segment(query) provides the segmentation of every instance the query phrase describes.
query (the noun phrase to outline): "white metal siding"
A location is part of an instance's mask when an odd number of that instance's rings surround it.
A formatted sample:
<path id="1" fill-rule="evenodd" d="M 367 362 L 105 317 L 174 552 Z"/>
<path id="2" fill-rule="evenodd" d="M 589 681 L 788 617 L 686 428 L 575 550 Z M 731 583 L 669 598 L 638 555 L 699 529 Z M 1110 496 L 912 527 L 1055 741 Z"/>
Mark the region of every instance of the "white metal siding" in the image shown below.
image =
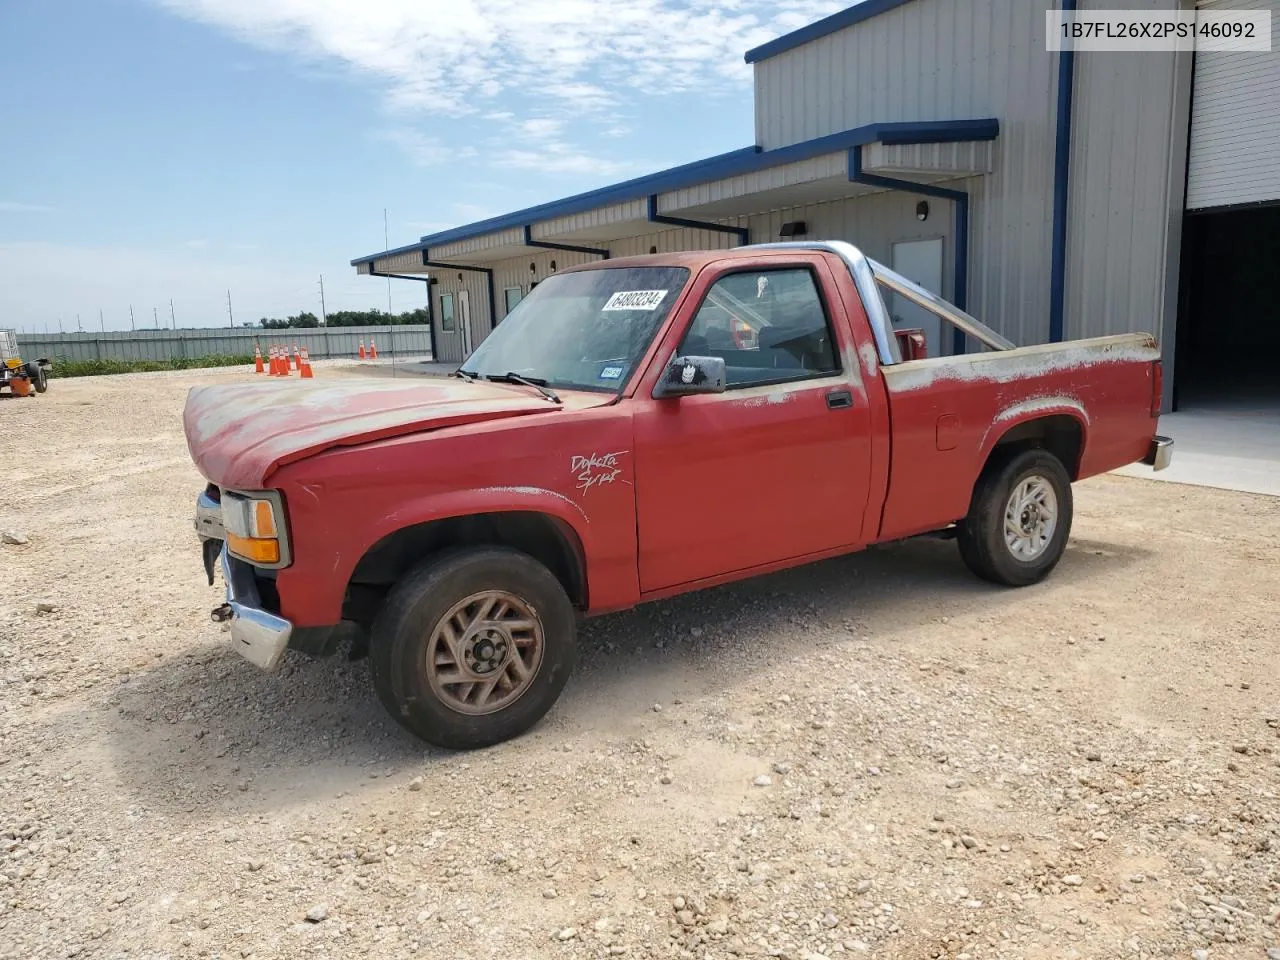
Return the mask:
<path id="1" fill-rule="evenodd" d="M 1019 344 L 1042 342 L 1048 337 L 1055 105 L 1057 55 L 1045 52 L 1045 8 L 1022 0 L 917 0 L 755 65 L 757 142 L 770 149 L 874 122 L 995 117 L 1001 122 L 1000 135 L 993 145 L 992 174 L 963 181 L 971 191 L 969 310 Z M 950 217 L 947 202 L 929 199 L 938 217 Z M 912 208 L 920 196 L 902 195 Z"/>
<path id="2" fill-rule="evenodd" d="M 751 195 L 786 186 L 847 176 L 847 150 L 834 153 L 768 168 L 740 176 L 707 182 L 661 195 L 659 199 L 659 212 L 677 214 L 685 208 L 745 196 L 745 205 L 749 207 Z"/>
<path id="3" fill-rule="evenodd" d="M 555 238 L 568 233 L 591 231 L 605 237 L 611 232 L 608 228 L 616 224 L 627 224 L 647 218 L 647 197 L 610 205 L 558 218 L 536 222 L 531 229 L 535 239 Z"/>
<path id="4" fill-rule="evenodd" d="M 863 169 L 868 172 L 880 172 L 891 175 L 914 174 L 984 174 L 994 172 L 995 143 L 988 141 L 970 141 L 956 143 L 893 145 L 874 143 L 864 147 L 862 157 Z"/>
<path id="5" fill-rule="evenodd" d="M 1186 93 L 1186 78 L 1178 63 L 1189 55 L 1170 52 L 1145 52 L 1128 54 L 1078 53 L 1076 57 L 1068 209 L 1065 333 L 1069 339 L 1129 332 L 1146 332 L 1162 337 L 1166 304 L 1165 269 L 1177 270 L 1177 252 L 1170 256 L 1171 218 L 1180 223 L 1179 203 L 1170 203 L 1171 194 L 1182 195 L 1184 163 L 1170 163 L 1171 156 L 1184 157 L 1186 138 L 1185 117 L 1179 122 L 1176 104 Z M 1132 9 L 1176 9 L 1176 0 L 1128 0 Z M 1112 9 L 1114 0 L 1088 0 L 1080 9 Z"/>
<path id="6" fill-rule="evenodd" d="M 1218 11 L 1270 10 L 1272 14 L 1272 52 L 1198 52 L 1195 57 L 1187 206 L 1190 210 L 1280 199 L 1280 2 L 1276 0 L 1208 0 L 1199 4 L 1201 9 Z"/>

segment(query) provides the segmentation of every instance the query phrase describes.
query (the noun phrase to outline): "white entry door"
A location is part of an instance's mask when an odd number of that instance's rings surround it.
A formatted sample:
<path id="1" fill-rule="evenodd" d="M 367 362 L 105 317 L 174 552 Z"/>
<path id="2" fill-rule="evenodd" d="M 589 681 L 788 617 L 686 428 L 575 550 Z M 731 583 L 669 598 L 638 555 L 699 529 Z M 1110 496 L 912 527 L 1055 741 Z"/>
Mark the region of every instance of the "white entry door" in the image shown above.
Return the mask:
<path id="1" fill-rule="evenodd" d="M 458 319 L 462 345 L 463 360 L 467 359 L 473 351 L 473 341 L 470 309 L 469 304 L 469 291 L 461 290 L 458 294 Z"/>
<path id="2" fill-rule="evenodd" d="M 943 260 L 943 238 L 892 243 L 892 269 L 938 296 L 942 296 Z M 895 329 L 919 328 L 924 330 L 928 357 L 951 354 L 951 343 L 945 343 L 941 319 L 898 294 L 893 294 L 888 305 Z"/>

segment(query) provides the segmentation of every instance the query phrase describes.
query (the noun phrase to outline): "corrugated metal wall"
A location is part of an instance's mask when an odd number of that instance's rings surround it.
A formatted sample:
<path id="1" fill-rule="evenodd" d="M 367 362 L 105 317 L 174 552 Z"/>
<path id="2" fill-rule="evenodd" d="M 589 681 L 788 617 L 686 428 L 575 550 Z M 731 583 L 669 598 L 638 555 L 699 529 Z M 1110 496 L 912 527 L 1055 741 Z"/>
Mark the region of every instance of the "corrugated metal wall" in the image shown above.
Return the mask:
<path id="1" fill-rule="evenodd" d="M 180 329 L 46 335 L 18 335 L 19 352 L 26 358 L 46 357 L 73 360 L 113 359 L 120 360 L 165 360 L 222 355 L 252 355 L 256 341 L 266 351 L 270 345 L 306 346 L 311 359 L 357 356 L 359 343 L 374 338 L 382 355 L 430 356 L 429 328 L 424 324 L 393 326 L 335 327 L 280 330 L 249 329 Z"/>
<path id="2" fill-rule="evenodd" d="M 969 310 L 1019 344 L 1043 342 L 1048 336 L 1056 55 L 1045 51 L 1045 8 L 1020 0 L 917 0 L 755 65 L 757 143 L 770 149 L 874 122 L 995 117 L 1002 123 L 991 175 L 960 182 L 971 190 Z M 910 237 L 883 236 L 863 226 L 860 236 L 870 252 L 886 241 Z M 905 195 L 913 206 L 919 196 Z M 931 200 L 936 209 L 948 206 Z"/>
<path id="3" fill-rule="evenodd" d="M 991 175 L 965 181 L 971 193 L 970 311 L 1021 345 L 1048 339 L 1058 55 L 1045 50 L 1045 8 L 1022 0 L 918 0 L 755 65 L 757 143 L 770 149 L 874 122 L 997 117 L 1001 124 Z M 1067 322 L 1069 337 L 1139 329 L 1161 334 L 1171 257 L 1175 261 L 1181 185 L 1175 172 L 1178 134 L 1178 98 L 1187 86 L 1173 53 L 1077 54 L 1070 199 Z M 1129 6 L 1172 10 L 1181 0 L 1139 0 Z M 1088 0 L 1083 9 L 1114 8 L 1108 0 Z M 869 251 L 873 234 L 863 233 Z"/>
<path id="4" fill-rule="evenodd" d="M 1275 0 L 1201 0 L 1200 8 L 1215 11 L 1271 10 L 1272 52 L 1200 52 L 1195 59 L 1187 208 L 1196 209 L 1280 199 L 1280 3 Z"/>
<path id="5" fill-rule="evenodd" d="M 1166 314 L 1166 278 L 1170 270 L 1176 275 L 1187 136 L 1185 108 L 1178 110 L 1178 101 L 1189 93 L 1186 70 L 1191 55 L 1168 52 L 1080 53 L 1076 55 L 1068 215 L 1068 255 L 1066 269 L 1065 337 L 1079 338 L 1126 332 L 1148 332 L 1162 338 Z M 1177 9 L 1176 0 L 1128 0 L 1132 9 Z M 1112 0 L 1089 0 L 1080 4 L 1082 10 L 1113 9 Z"/>

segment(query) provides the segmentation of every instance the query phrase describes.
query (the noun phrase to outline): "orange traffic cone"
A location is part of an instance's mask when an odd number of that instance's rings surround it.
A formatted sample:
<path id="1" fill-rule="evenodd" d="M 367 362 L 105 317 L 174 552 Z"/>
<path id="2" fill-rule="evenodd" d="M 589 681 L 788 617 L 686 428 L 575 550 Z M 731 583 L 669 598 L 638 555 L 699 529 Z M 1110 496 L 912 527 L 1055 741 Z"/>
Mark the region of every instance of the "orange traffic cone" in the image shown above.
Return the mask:
<path id="1" fill-rule="evenodd" d="M 301 368 L 298 345 L 295 341 L 293 349 L 293 369 L 300 371 Z"/>
<path id="2" fill-rule="evenodd" d="M 264 373 L 264 363 L 259 344 L 255 344 L 254 358 L 255 372 L 256 374 L 260 374 Z"/>
<path id="3" fill-rule="evenodd" d="M 361 360 L 366 359 L 366 352 L 365 345 L 362 339 L 359 344 L 358 355 Z"/>
<path id="4" fill-rule="evenodd" d="M 278 376 L 278 360 L 276 346 L 269 346 L 268 357 L 268 370 L 269 376 L 274 377 Z"/>
<path id="5" fill-rule="evenodd" d="M 376 345 L 372 337 L 371 336 L 370 343 L 370 359 L 376 360 L 378 356 Z"/>
<path id="6" fill-rule="evenodd" d="M 300 365 L 300 376 L 305 379 L 309 378 L 313 378 L 313 372 L 309 360 L 308 349 L 302 346 L 299 359 Z"/>

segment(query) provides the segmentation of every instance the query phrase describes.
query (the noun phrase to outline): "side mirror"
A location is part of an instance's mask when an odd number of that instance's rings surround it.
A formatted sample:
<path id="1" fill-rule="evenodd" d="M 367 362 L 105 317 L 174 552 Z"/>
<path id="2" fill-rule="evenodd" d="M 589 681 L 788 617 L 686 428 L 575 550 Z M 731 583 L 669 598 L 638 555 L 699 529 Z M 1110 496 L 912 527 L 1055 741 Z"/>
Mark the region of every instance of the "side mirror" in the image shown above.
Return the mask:
<path id="1" fill-rule="evenodd" d="M 658 398 L 702 394 L 721 393 L 725 391 L 726 364 L 723 358 L 706 356 L 673 357 L 655 389 L 654 396 Z"/>

